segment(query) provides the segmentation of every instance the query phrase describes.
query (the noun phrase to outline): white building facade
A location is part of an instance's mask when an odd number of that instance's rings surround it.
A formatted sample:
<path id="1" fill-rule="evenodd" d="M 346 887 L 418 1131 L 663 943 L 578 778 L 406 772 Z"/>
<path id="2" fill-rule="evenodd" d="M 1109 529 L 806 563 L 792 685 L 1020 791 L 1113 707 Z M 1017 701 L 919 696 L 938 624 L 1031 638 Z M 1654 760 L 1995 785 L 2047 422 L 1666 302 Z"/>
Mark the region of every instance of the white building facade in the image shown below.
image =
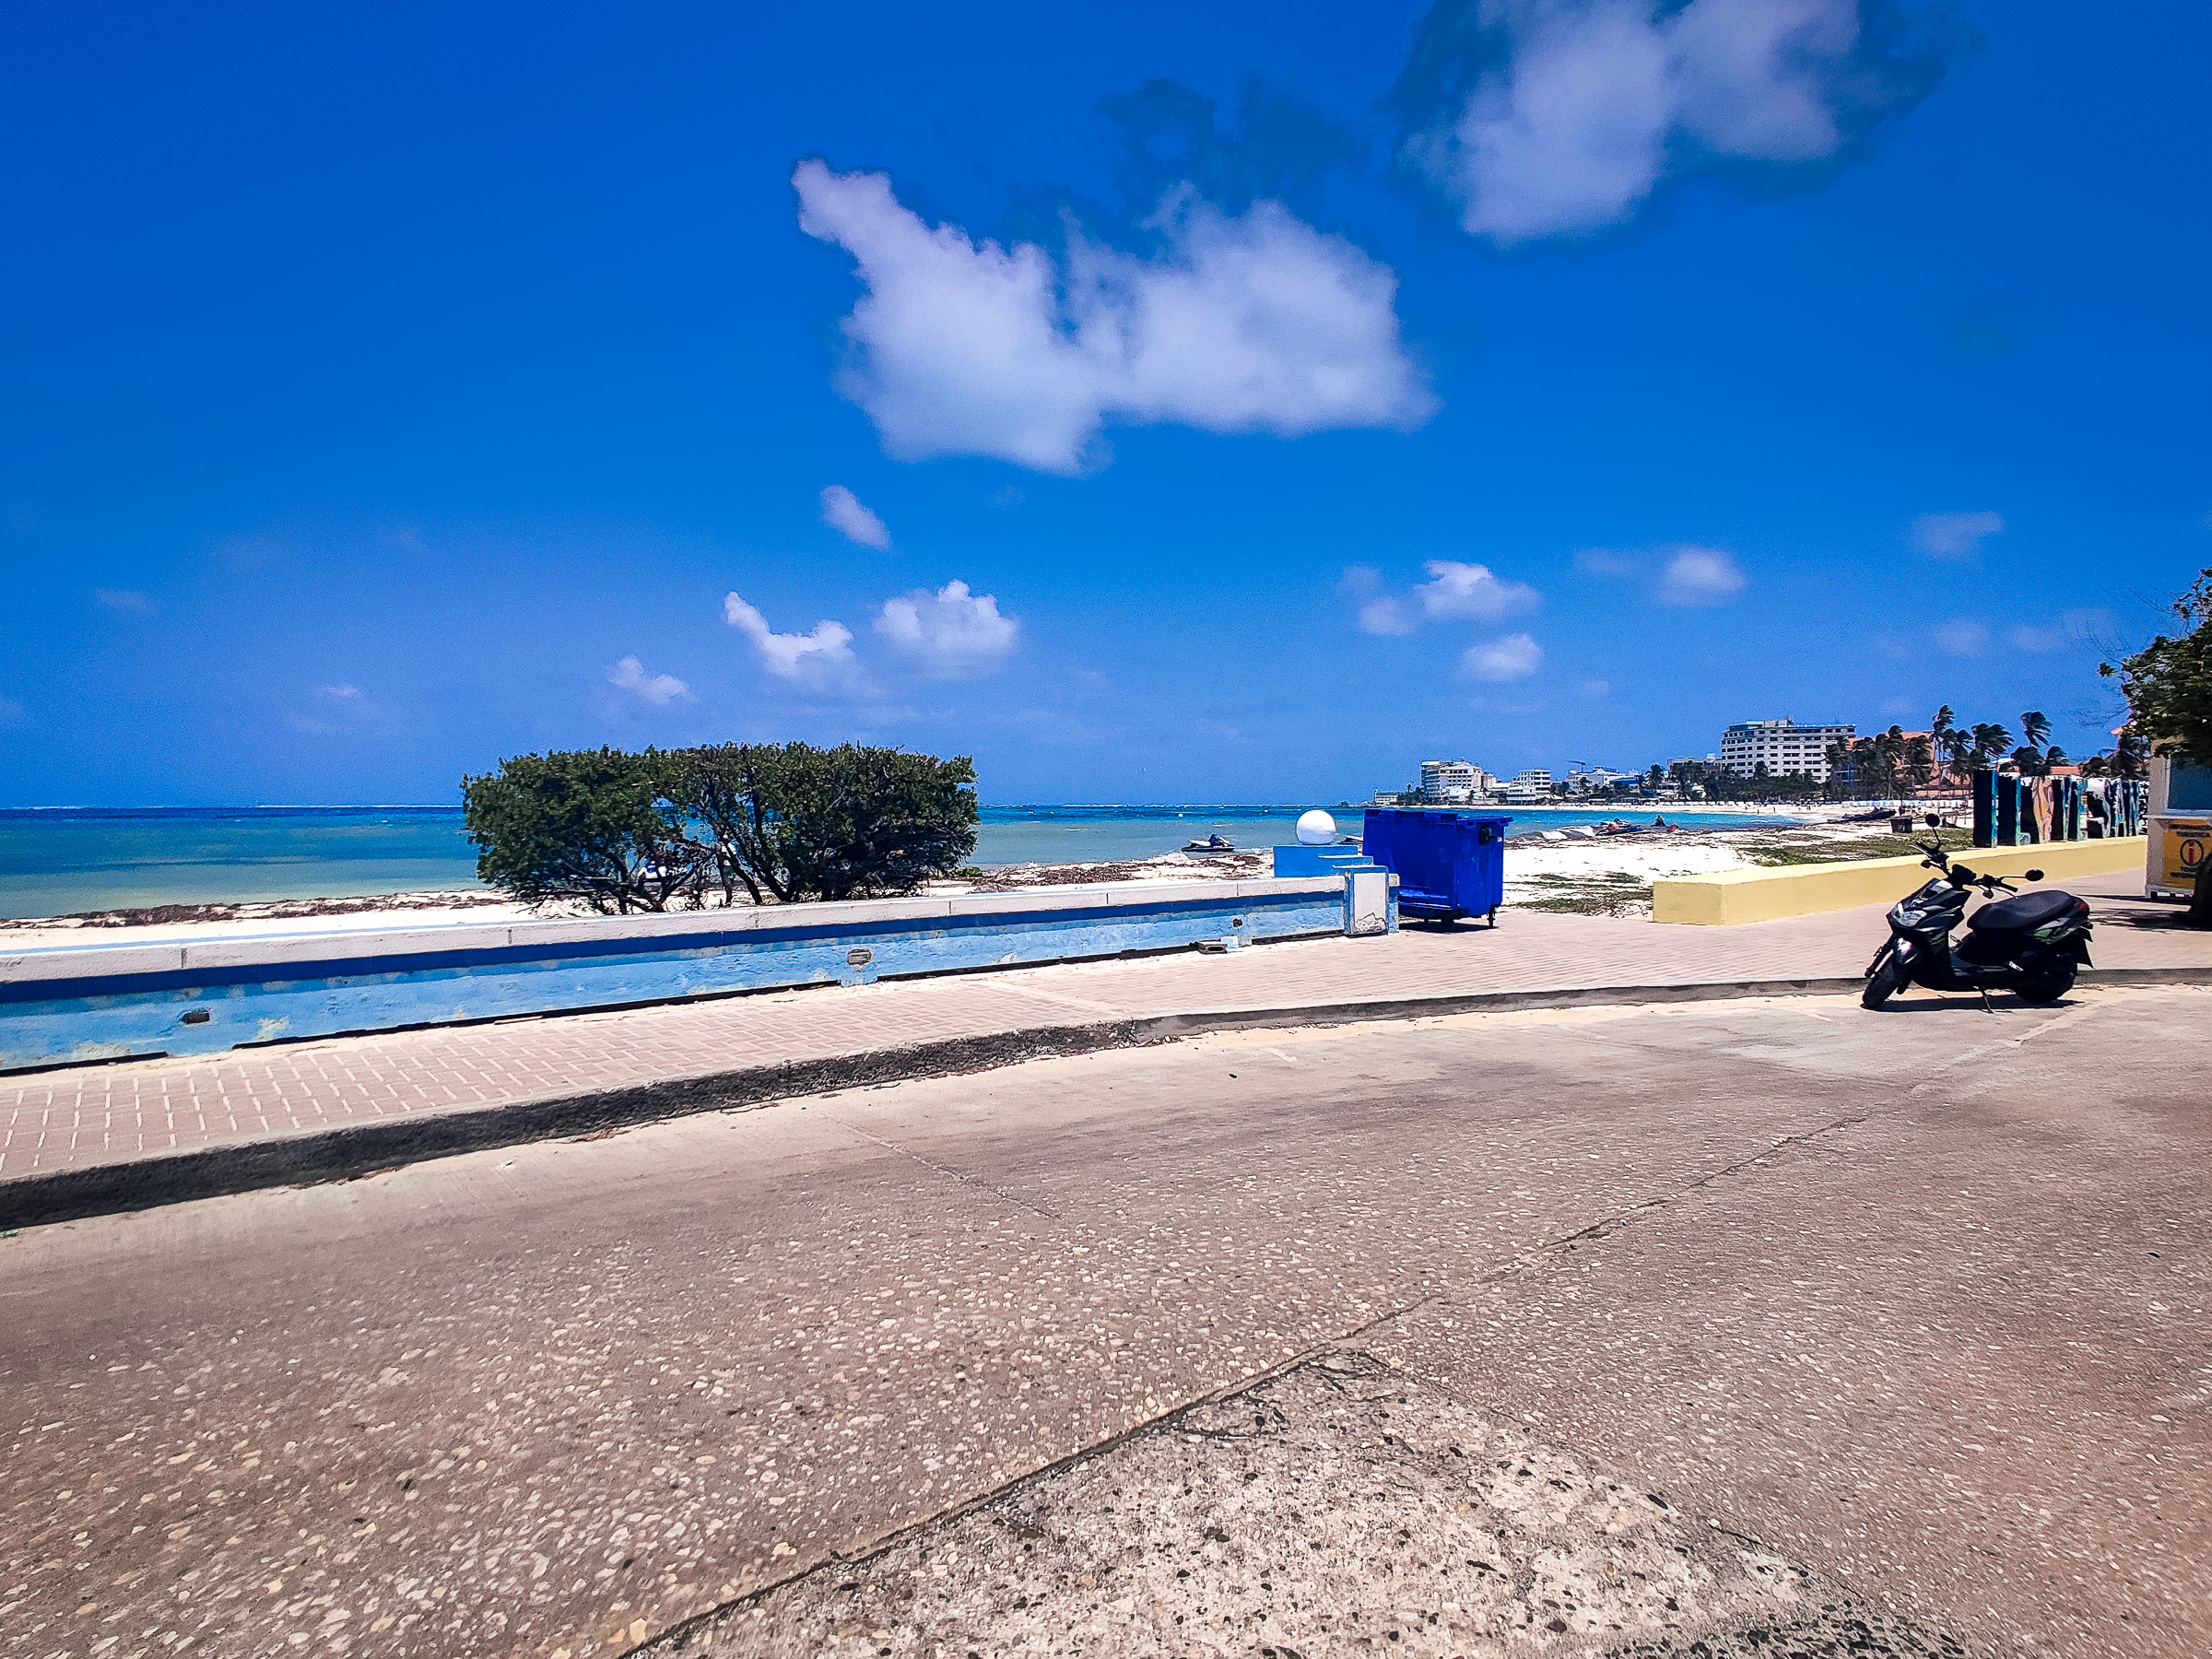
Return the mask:
<path id="1" fill-rule="evenodd" d="M 1827 782 L 1830 771 L 1826 751 L 1832 743 L 1849 743 L 1856 736 L 1854 724 L 1801 725 L 1786 719 L 1735 723 L 1724 729 L 1718 757 L 1720 764 L 1744 777 L 1751 777 L 1763 763 L 1767 774 L 1775 778 L 1800 771 L 1819 782 Z"/>
<path id="2" fill-rule="evenodd" d="M 1510 805 L 1535 806 L 1547 804 L 1552 799 L 1552 782 L 1550 771 L 1545 769 L 1526 769 L 1501 785 L 1504 801 Z"/>
<path id="3" fill-rule="evenodd" d="M 1492 787 L 1494 781 L 1485 770 L 1463 759 L 1423 761 L 1420 767 L 1420 792 L 1424 801 L 1433 805 L 1465 803 L 1480 798 Z"/>

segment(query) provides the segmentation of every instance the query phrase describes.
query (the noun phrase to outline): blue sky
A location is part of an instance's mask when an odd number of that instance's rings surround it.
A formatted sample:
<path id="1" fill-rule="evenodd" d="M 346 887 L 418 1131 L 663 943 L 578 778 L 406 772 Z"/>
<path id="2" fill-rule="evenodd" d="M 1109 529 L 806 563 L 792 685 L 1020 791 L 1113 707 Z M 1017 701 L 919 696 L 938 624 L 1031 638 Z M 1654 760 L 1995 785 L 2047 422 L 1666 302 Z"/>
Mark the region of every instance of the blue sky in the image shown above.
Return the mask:
<path id="1" fill-rule="evenodd" d="M 1492 0 L 1458 6 L 1288 5 L 1065 7 L 65 6 L 17 14 L 6 65 L 0 477 L 0 803 L 444 801 L 463 773 L 544 747 L 844 737 L 975 755 L 986 800 L 1331 800 L 1405 780 L 1423 757 L 1461 755 L 1500 771 L 1706 753 L 1731 718 L 1923 724 L 1939 700 L 1977 721 L 2041 707 L 2077 753 L 2112 722 L 2096 659 L 2156 629 L 2163 600 L 2212 558 L 2206 401 L 2210 22 L 2200 7 L 1864 6 L 1852 0 Z"/>

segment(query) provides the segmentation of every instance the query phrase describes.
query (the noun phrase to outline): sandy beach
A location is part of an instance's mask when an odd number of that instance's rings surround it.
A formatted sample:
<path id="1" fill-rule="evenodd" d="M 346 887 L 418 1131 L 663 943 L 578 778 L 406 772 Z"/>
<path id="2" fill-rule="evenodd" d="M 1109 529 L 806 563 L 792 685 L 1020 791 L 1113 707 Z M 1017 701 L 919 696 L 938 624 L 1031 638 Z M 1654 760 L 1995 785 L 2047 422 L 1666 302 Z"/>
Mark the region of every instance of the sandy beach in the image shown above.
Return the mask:
<path id="1" fill-rule="evenodd" d="M 1909 850 L 1904 839 L 1888 834 L 1886 819 L 1868 821 L 1865 807 L 1771 808 L 1772 825 L 1704 829 L 1696 820 L 1709 811 L 1746 815 L 1751 808 L 1668 805 L 1663 812 L 1623 813 L 1633 831 L 1603 837 L 1581 830 L 1524 832 L 1509 839 L 1505 859 L 1507 907 L 1633 917 L 1650 914 L 1652 882 L 1659 878 L 1776 865 L 1899 855 Z M 590 913 L 576 904 L 532 909 L 487 893 L 441 891 L 219 905 L 174 906 L 81 917 L 0 922 L 0 951 L 119 945 L 196 938 L 365 933 Z M 980 878 L 928 882 L 922 891 L 940 895 L 1031 890 L 1054 887 L 1170 883 L 1265 877 L 1272 865 L 1267 849 L 1205 856 L 1168 853 L 1142 860 L 1022 865 L 993 869 Z"/>

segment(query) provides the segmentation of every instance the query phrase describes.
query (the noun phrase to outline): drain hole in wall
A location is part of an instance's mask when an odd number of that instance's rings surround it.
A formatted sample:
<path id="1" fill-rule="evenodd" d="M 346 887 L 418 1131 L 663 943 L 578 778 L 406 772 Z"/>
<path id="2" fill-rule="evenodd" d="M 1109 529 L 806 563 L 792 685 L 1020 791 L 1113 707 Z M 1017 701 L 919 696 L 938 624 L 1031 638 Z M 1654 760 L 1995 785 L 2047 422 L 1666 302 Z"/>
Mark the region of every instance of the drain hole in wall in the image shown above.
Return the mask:
<path id="1" fill-rule="evenodd" d="M 187 1025 L 195 1025 L 206 1023 L 211 1019 L 210 1010 L 203 1008 L 196 1008 L 186 1011 L 182 1018 L 182 1023 Z"/>

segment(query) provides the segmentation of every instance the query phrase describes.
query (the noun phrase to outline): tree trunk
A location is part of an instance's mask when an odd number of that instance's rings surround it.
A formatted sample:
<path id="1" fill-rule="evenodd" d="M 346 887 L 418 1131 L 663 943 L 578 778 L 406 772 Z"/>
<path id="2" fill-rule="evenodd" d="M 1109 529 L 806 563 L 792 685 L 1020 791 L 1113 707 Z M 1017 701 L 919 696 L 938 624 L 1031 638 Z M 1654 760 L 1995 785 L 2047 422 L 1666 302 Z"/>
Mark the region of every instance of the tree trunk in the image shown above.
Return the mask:
<path id="1" fill-rule="evenodd" d="M 2199 861 L 2194 881 L 2193 899 L 2184 915 L 2184 924 L 2194 928 L 2212 930 L 2212 852 Z"/>

